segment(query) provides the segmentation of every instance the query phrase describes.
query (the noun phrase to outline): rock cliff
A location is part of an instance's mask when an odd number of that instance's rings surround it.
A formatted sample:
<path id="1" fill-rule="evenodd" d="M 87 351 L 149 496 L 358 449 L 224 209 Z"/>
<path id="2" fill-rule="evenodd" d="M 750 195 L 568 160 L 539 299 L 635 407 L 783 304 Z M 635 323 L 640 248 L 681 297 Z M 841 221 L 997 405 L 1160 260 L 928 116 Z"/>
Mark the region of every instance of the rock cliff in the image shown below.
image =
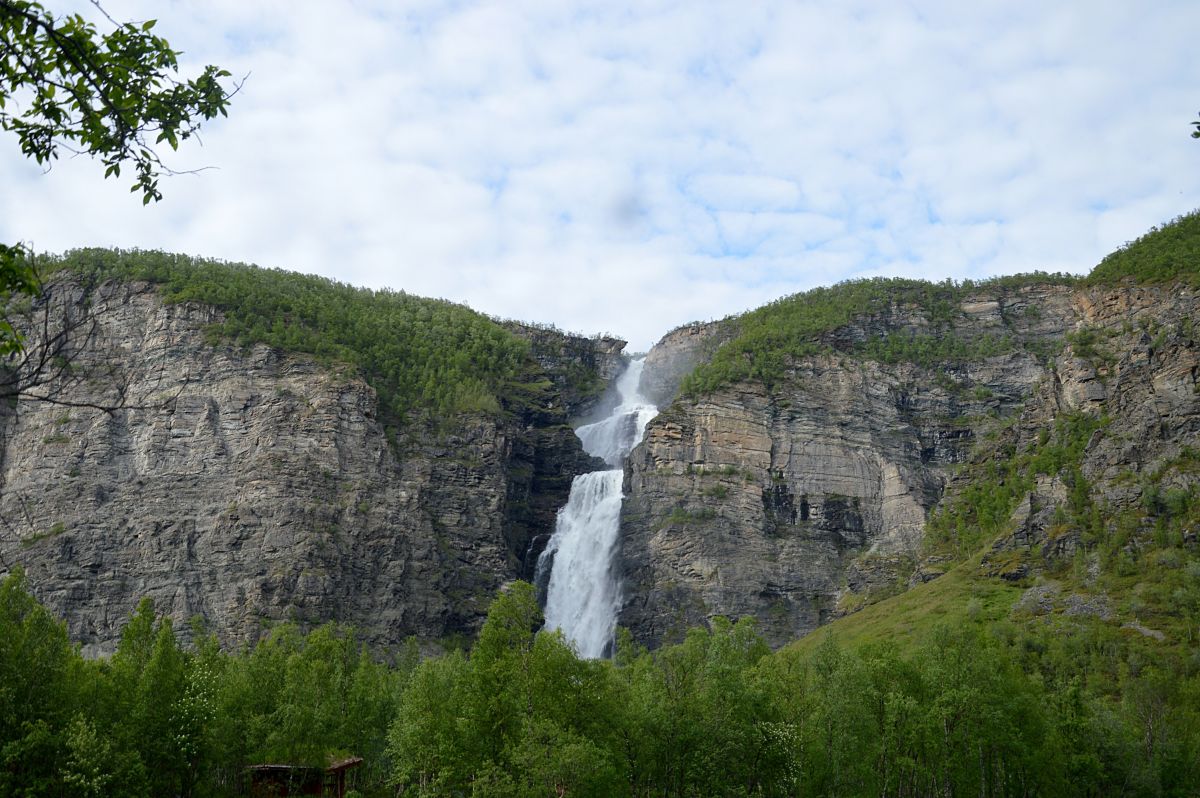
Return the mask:
<path id="1" fill-rule="evenodd" d="M 22 563 L 41 602 L 68 622 L 69 632 L 90 653 L 109 652 L 136 601 L 148 595 L 181 626 L 197 615 L 228 644 L 255 639 L 269 624 L 291 619 L 309 625 L 331 620 L 358 625 L 372 642 L 391 645 L 410 635 L 432 638 L 472 634 L 500 584 L 528 573 L 531 544 L 549 531 L 574 475 L 594 467 L 566 422 L 568 412 L 591 402 L 617 364 L 623 342 L 579 338 L 538 330 L 533 348 L 541 373 L 543 406 L 410 425 L 390 435 L 378 415 L 376 392 L 352 372 L 262 345 L 242 348 L 206 340 L 205 328 L 221 314 L 195 303 L 167 304 L 150 284 L 108 282 L 87 297 L 68 283 L 54 289 L 68 305 L 88 302 L 97 324 L 85 348 L 71 353 L 71 371 L 106 376 L 76 382 L 69 406 L 22 400 L 6 410 L 0 430 L 0 571 Z M 112 410 L 115 379 L 122 400 Z"/>
<path id="2" fill-rule="evenodd" d="M 620 619 L 643 642 L 658 644 L 715 615 L 754 616 L 772 644 L 782 644 L 855 607 L 865 595 L 885 595 L 941 572 L 921 543 L 930 511 L 955 484 L 962 463 L 992 450 L 983 433 L 1033 440 L 1065 410 L 1107 414 L 1116 421 L 1089 445 L 1084 473 L 1113 491 L 1114 501 L 1137 502 L 1136 491 L 1121 500 L 1116 475 L 1161 466 L 1197 437 L 1196 348 L 1182 327 L 1198 310 L 1194 291 L 1127 287 L 1100 290 L 1037 285 L 968 295 L 953 311 L 954 336 L 1010 341 L 1009 350 L 932 369 L 905 363 L 887 364 L 854 354 L 853 346 L 896 332 L 917 333 L 934 323 L 921 308 L 897 304 L 840 326 L 824 336 L 831 352 L 792 360 L 784 379 L 768 388 L 760 381 L 741 381 L 702 396 L 681 398 L 652 422 L 627 467 L 621 562 L 625 600 Z M 1033 505 L 1044 509 L 1014 546 L 1045 546 L 1047 521 L 1056 503 L 1034 494 Z M 650 355 L 669 363 L 673 348 L 692 346 L 678 331 Z M 1090 343 L 1083 358 L 1080 340 L 1103 339 L 1100 356 Z"/>
<path id="3" fill-rule="evenodd" d="M 604 410 L 606 387 L 623 367 L 623 342 L 514 323 L 503 326 L 529 343 L 526 370 L 499 410 L 408 419 L 384 417 L 375 390 L 352 369 L 264 345 L 231 345 L 211 336 L 222 311 L 194 302 L 168 303 L 150 283 L 111 280 L 88 292 L 66 280 L 54 289 L 55 301 L 96 321 L 93 330 L 56 365 L 69 405 L 24 400 L 0 409 L 0 572 L 22 563 L 37 594 L 89 653 L 109 652 L 136 601 L 148 595 L 181 626 L 198 616 L 229 645 L 256 639 L 265 627 L 283 620 L 354 623 L 375 644 L 473 635 L 495 591 L 509 579 L 529 578 L 575 475 L 600 467 L 584 453 L 569 423 Z M 677 398 L 685 376 L 741 334 L 741 318 L 683 327 L 669 333 L 648 354 L 642 389 L 664 408 L 626 464 L 620 562 L 624 600 L 620 620 L 643 643 L 659 645 L 715 615 L 755 617 L 770 643 L 780 645 L 862 605 L 939 576 L 961 553 L 930 545 L 931 513 L 963 506 L 983 476 L 1052 445 L 1063 422 L 1084 439 L 1070 444 L 1072 473 L 1007 472 L 1022 484 L 979 566 L 985 577 L 1020 580 L 1072 557 L 1089 569 L 1097 554 L 1081 517 L 1119 518 L 1129 553 L 1167 509 L 1194 494 L 1200 415 L 1197 290 L 1177 284 L 1086 287 L 1049 280 L 953 291 L 878 293 L 871 302 L 818 332 L 812 346 L 781 359 L 782 369 Z M 1167 530 L 1197 543 L 1197 529 Z"/>
<path id="4" fill-rule="evenodd" d="M 1093 289 L 1076 294 L 1074 307 L 1078 318 L 1077 331 L 1057 363 L 1053 377 L 1041 383 L 1018 418 L 975 456 L 977 460 L 999 450 L 1037 451 L 1049 430 L 1062 418 L 1084 419 L 1086 440 L 1080 440 L 1075 485 L 1053 476 L 1039 476 L 1012 513 L 1006 534 L 1000 537 L 980 565 L 984 573 L 1015 580 L 1079 556 L 1086 571 L 1097 570 L 1100 552 L 1085 539 L 1111 526 L 1119 527 L 1108 543 L 1118 548 L 1111 553 L 1136 555 L 1150 544 L 1196 546 L 1200 541 L 1200 527 L 1185 522 L 1179 530 L 1171 530 L 1171 515 L 1187 516 L 1186 506 L 1174 512 L 1168 505 L 1173 493 L 1186 505 L 1194 500 L 1200 457 L 1200 340 L 1194 319 L 1200 318 L 1200 293 L 1183 287 L 1130 287 L 1119 289 Z M 1179 533 L 1179 540 L 1151 540 Z M 1075 516 L 1080 522 L 1063 523 L 1068 516 Z"/>
<path id="5" fill-rule="evenodd" d="M 588 337 L 561 332 L 555 328 L 517 322 L 506 322 L 507 328 L 530 343 L 532 356 L 554 386 L 563 413 L 570 419 L 582 418 L 596 413 L 604 400 L 609 386 L 627 362 L 622 354 L 627 342 L 610 336 Z"/>
<path id="6" fill-rule="evenodd" d="M 719 346 L 733 336 L 737 326 L 728 320 L 714 322 L 687 324 L 669 332 L 647 353 L 640 388 L 640 393 L 657 406 L 665 407 L 676 398 L 682 381 L 696 366 L 710 358 Z"/>

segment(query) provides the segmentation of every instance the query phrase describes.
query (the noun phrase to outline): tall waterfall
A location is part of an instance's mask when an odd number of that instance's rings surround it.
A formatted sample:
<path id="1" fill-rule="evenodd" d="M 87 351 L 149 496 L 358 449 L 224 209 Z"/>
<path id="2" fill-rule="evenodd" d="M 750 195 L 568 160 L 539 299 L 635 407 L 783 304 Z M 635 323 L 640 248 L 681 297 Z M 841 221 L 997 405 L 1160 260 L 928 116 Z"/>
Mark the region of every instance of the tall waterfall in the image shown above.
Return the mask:
<path id="1" fill-rule="evenodd" d="M 585 451 L 606 461 L 613 469 L 582 474 L 574 479 L 566 506 L 559 511 L 554 534 L 538 561 L 537 572 L 544 579 L 544 569 L 550 568 L 545 610 L 546 628 L 561 629 L 583 657 L 594 658 L 606 655 L 612 643 L 620 597 L 613 560 L 617 543 L 622 497 L 623 460 L 641 440 L 646 425 L 658 411 L 637 392 L 644 360 L 632 361 L 617 380 L 618 406 L 603 420 L 576 429 Z"/>

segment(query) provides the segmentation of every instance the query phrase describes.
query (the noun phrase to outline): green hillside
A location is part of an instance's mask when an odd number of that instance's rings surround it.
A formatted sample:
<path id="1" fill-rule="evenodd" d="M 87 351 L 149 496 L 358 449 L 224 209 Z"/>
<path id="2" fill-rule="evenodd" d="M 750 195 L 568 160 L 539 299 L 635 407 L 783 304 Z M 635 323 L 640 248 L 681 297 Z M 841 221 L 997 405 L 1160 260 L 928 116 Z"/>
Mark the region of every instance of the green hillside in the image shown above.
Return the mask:
<path id="1" fill-rule="evenodd" d="M 959 363 L 1005 352 L 1015 347 L 1031 347 L 1032 343 L 1012 336 L 968 335 L 958 326 L 963 319 L 959 306 L 968 295 L 984 291 L 1014 291 L 1026 286 L 1050 284 L 1073 285 L 1079 279 L 1063 274 L 1032 273 L 977 282 L 972 281 L 935 283 L 899 278 L 880 278 L 845 282 L 789 296 L 727 321 L 738 333 L 718 349 L 710 361 L 697 367 L 685 380 L 680 390 L 686 395 L 704 394 L 739 380 L 756 379 L 770 386 L 783 378 L 791 362 L 800 357 L 837 352 L 893 363 L 910 362 L 925 366 Z M 857 320 L 878 319 L 884 327 L 891 316 L 904 310 L 928 320 L 925 332 L 894 332 L 864 340 L 841 341 L 833 335 Z"/>
<path id="2" fill-rule="evenodd" d="M 484 315 L 450 302 L 411 296 L 400 291 L 361 289 L 317 276 L 158 252 L 87 249 L 41 259 L 41 271 L 70 270 L 86 282 L 98 283 L 106 279 L 143 280 L 158 284 L 169 302 L 201 302 L 222 310 L 225 319 L 210 328 L 212 341 L 227 340 L 244 346 L 261 343 L 356 367 L 379 394 L 382 409 L 398 421 L 413 416 L 441 417 L 464 412 L 498 412 L 508 399 L 519 399 L 525 389 L 537 387 L 524 385 L 529 345 Z"/>
<path id="3" fill-rule="evenodd" d="M 958 325 L 962 317 L 957 307 L 970 294 L 987 291 L 1004 293 L 1033 285 L 1104 285 L 1127 279 L 1153 284 L 1175 280 L 1194 286 L 1200 285 L 1200 210 L 1155 228 L 1104 258 L 1086 278 L 1037 272 L 976 281 L 934 283 L 893 277 L 850 281 L 785 297 L 724 322 L 737 330 L 735 335 L 685 379 L 681 391 L 686 395 L 701 395 L 740 380 L 753 379 L 771 385 L 781 380 L 793 359 L 818 354 L 840 352 L 889 363 L 910 362 L 927 367 L 965 362 L 1023 347 L 1045 355 L 1041 349 L 1019 337 L 969 336 Z M 884 316 L 898 308 L 909 308 L 929 321 L 928 331 L 918 334 L 893 334 L 856 342 L 837 341 L 832 334 L 858 320 Z"/>
<path id="4" fill-rule="evenodd" d="M 1051 737 L 1066 746 L 1063 763 L 1071 778 L 1044 794 L 1081 795 L 1194 795 L 1200 772 L 1200 552 L 1196 545 L 1200 506 L 1195 452 L 1189 451 L 1166 468 L 1147 475 L 1142 506 L 1119 511 L 1108 505 L 1102 491 L 1076 490 L 1073 501 L 1084 513 L 1065 508 L 1051 534 L 1081 540 L 1074 557 L 1055 559 L 993 545 L 1004 537 L 986 538 L 976 529 L 976 553 L 958 560 L 943 576 L 836 620 L 775 655 L 813 667 L 831 645 L 858 668 L 872 669 L 884 650 L 905 661 L 920 662 L 942 648 L 948 631 L 977 636 L 971 656 L 995 659 L 994 667 L 1019 673 L 1009 689 L 1034 691 L 1046 710 L 1043 721 L 1057 727 Z M 949 500 L 936 519 L 958 518 L 966 498 L 1007 504 L 1009 492 L 986 475 Z M 1189 488 L 1157 488 L 1169 471 L 1188 474 Z M 1016 457 L 993 472 L 1023 476 L 1031 465 Z M 928 547 L 945 552 L 946 538 L 934 534 Z M 1065 475 L 1078 468 L 1067 461 L 1057 475 Z M 918 703 L 911 710 L 922 714 L 931 708 Z"/>
<path id="5" fill-rule="evenodd" d="M 1090 284 L 1109 284 L 1125 279 L 1151 283 L 1179 280 L 1192 286 L 1200 286 L 1200 209 L 1157 227 L 1105 257 L 1093 270 L 1087 279 Z"/>

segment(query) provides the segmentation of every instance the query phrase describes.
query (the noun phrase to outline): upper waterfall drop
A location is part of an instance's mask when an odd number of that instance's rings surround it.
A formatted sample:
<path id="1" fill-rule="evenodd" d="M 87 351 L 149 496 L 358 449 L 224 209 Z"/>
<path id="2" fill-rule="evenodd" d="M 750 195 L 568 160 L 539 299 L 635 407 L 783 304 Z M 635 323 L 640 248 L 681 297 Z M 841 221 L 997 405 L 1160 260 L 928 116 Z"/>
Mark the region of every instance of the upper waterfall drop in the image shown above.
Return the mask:
<path id="1" fill-rule="evenodd" d="M 644 366 L 644 359 L 638 359 L 631 362 L 617 379 L 616 386 L 619 402 L 609 415 L 600 421 L 580 427 L 575 431 L 587 453 L 605 460 L 611 467 L 620 468 L 628 454 L 641 440 L 646 424 L 658 413 L 658 409 L 639 394 L 639 386 Z"/>
<path id="2" fill-rule="evenodd" d="M 539 574 L 550 568 L 545 610 L 546 629 L 561 629 L 582 657 L 595 658 L 603 656 L 610 650 L 621 597 L 613 560 L 616 553 L 622 500 L 622 465 L 631 450 L 641 441 L 647 423 L 659 412 L 638 391 L 644 359 L 633 360 L 616 381 L 619 403 L 604 420 L 577 428 L 576 432 L 586 452 L 603 459 L 614 469 L 579 475 L 573 481 L 567 505 L 560 510 L 553 535 L 537 564 Z"/>

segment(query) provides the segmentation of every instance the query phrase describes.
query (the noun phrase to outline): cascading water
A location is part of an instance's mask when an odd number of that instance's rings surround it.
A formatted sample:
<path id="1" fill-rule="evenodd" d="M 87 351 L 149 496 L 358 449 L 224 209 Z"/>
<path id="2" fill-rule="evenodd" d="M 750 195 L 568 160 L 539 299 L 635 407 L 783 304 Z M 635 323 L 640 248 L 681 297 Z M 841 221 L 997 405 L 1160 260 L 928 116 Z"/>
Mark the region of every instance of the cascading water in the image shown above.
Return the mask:
<path id="1" fill-rule="evenodd" d="M 617 380 L 618 406 L 603 420 L 576 429 L 585 451 L 606 461 L 614 469 L 583 474 L 574 479 L 566 506 L 559 512 L 554 533 L 537 563 L 539 584 L 550 569 L 545 608 L 546 629 L 560 629 L 574 643 L 580 656 L 591 658 L 605 656 L 611 646 L 620 598 L 613 560 L 616 549 L 622 500 L 622 464 L 627 455 L 641 440 L 646 425 L 657 413 L 657 408 L 637 393 L 644 360 L 633 360 Z"/>

